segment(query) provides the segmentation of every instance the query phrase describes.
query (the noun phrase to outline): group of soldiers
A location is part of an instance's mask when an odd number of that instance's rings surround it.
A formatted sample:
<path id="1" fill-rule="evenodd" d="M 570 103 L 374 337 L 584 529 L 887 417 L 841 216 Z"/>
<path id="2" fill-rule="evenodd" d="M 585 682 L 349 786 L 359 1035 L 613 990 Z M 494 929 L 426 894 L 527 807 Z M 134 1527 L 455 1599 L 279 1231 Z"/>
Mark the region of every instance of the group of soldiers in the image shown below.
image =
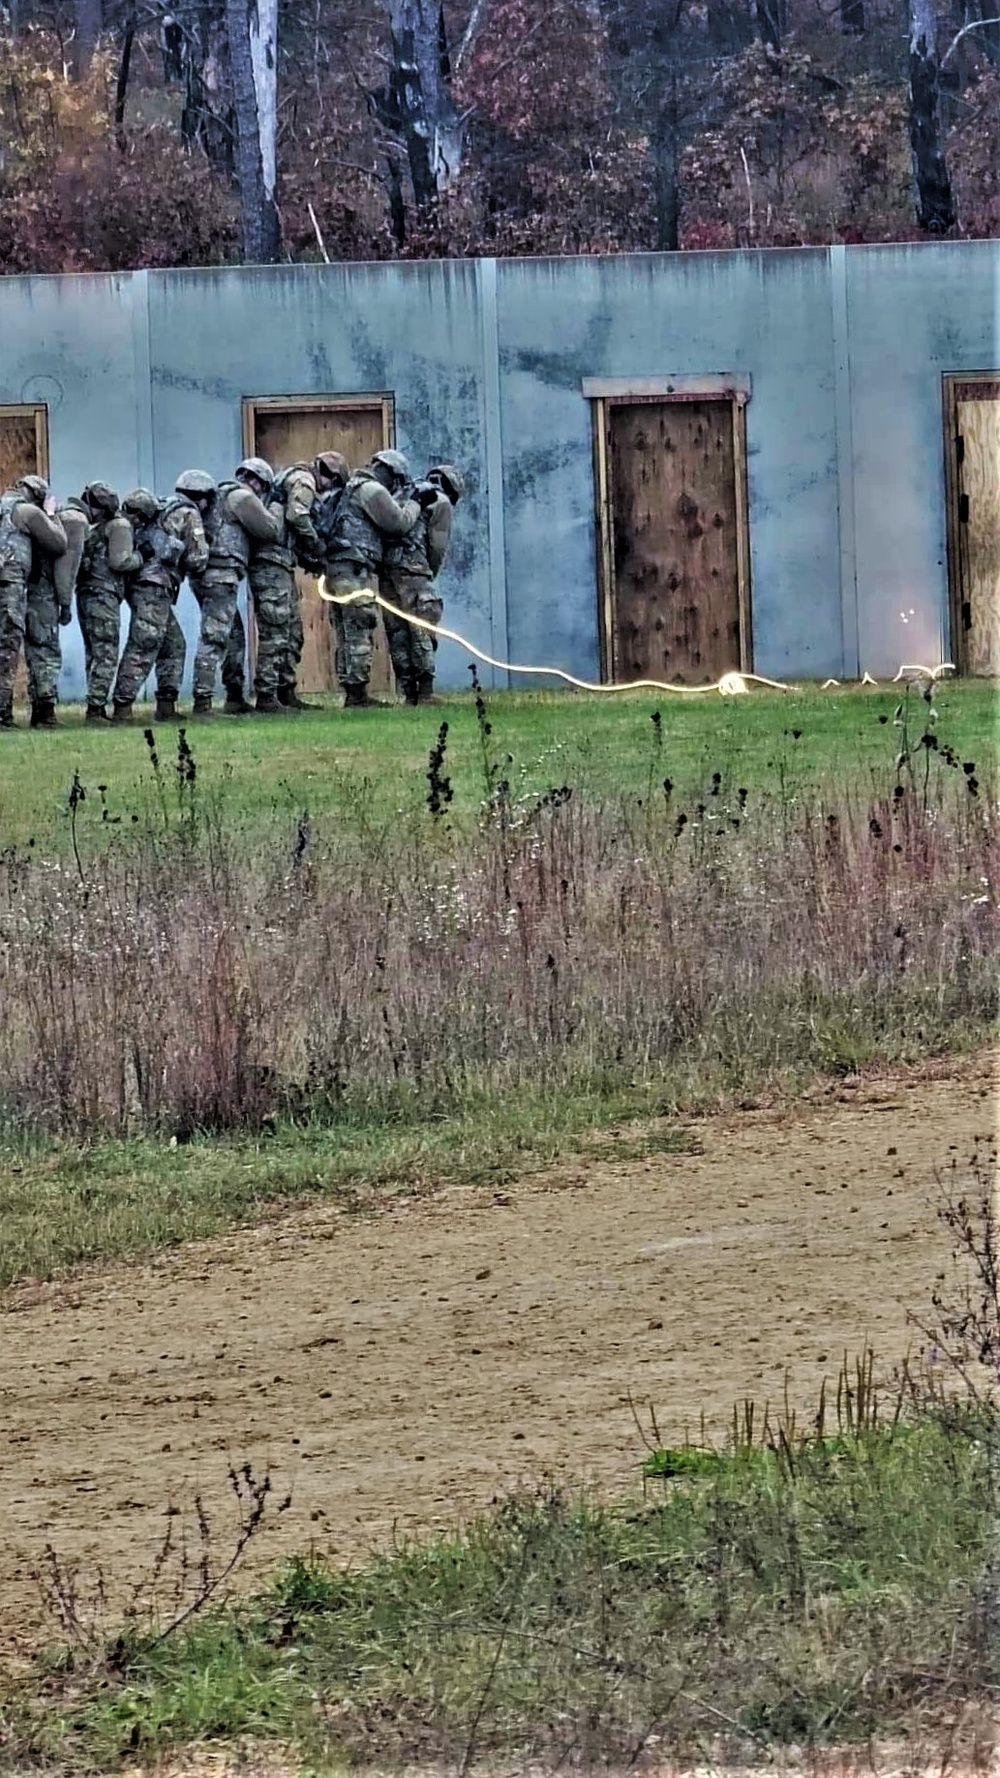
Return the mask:
<path id="1" fill-rule="evenodd" d="M 344 456 L 332 451 L 276 471 L 263 458 L 249 457 L 222 483 L 200 469 L 183 471 L 166 501 L 140 487 L 121 498 L 105 481 L 90 482 L 79 497 L 58 504 L 43 478 L 28 473 L 0 496 L 0 728 L 12 728 L 15 675 L 23 648 L 33 727 L 55 727 L 61 627 L 71 622 L 73 597 L 84 641 L 88 723 L 128 722 L 147 678 L 155 671 L 156 721 L 176 718 L 187 645 L 173 608 L 186 578 L 201 609 L 200 633 L 193 669 L 193 716 L 211 716 L 218 676 L 222 675 L 226 714 L 269 714 L 307 709 L 296 688 L 304 641 L 296 568 L 325 576 L 334 624 L 336 671 L 347 709 L 368 707 L 377 620 L 376 589 L 400 611 L 437 626 L 444 610 L 434 583 L 448 551 L 453 510 L 465 488 L 459 470 L 442 463 L 414 482 L 405 457 L 387 448 L 354 474 Z M 398 686 L 407 704 L 422 704 L 433 697 L 436 638 L 430 631 L 385 611 L 386 636 Z M 245 692 L 246 634 L 237 599 L 246 578 L 257 630 L 252 703 Z M 119 659 L 122 601 L 131 611 L 127 638 Z"/>

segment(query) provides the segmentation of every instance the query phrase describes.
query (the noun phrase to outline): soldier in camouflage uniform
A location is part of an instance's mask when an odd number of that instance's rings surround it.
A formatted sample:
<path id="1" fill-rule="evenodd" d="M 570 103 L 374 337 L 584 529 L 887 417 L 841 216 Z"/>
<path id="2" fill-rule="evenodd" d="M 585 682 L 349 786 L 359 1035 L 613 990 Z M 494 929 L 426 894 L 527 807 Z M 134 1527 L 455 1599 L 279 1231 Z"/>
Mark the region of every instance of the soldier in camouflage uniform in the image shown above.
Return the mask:
<path id="1" fill-rule="evenodd" d="M 131 525 L 121 512 L 117 495 L 106 482 L 94 481 L 82 490 L 81 501 L 91 520 L 77 583 L 77 609 L 84 642 L 87 689 L 86 722 L 97 723 L 110 720 L 107 709 L 119 656 L 121 603 L 125 592 L 124 577 L 141 567 L 141 558 L 135 553 Z"/>
<path id="2" fill-rule="evenodd" d="M 73 596 L 90 522 L 81 501 L 71 498 L 56 510 L 56 516 L 66 533 L 67 547 L 62 555 L 55 557 L 35 546 L 33 550 L 32 576 L 27 589 L 24 653 L 31 710 L 31 728 L 57 727 L 56 710 L 62 655 L 59 631 L 71 622 Z"/>
<path id="3" fill-rule="evenodd" d="M 421 517 L 406 535 L 386 544 L 380 578 L 381 595 L 400 609 L 435 624 L 440 622 L 444 606 L 433 585 L 448 552 L 453 508 L 464 490 L 464 480 L 454 466 L 442 465 L 429 471 L 426 480 L 410 490 L 421 506 Z M 408 705 L 430 702 L 433 698 L 436 640 L 428 632 L 386 611 L 384 617 L 387 639 L 398 684 Z"/>
<path id="4" fill-rule="evenodd" d="M 283 498 L 286 535 L 298 566 L 312 573 L 322 572 L 324 564 L 323 547 L 315 527 L 315 511 L 318 502 L 326 508 L 338 498 L 350 475 L 348 461 L 339 452 L 327 451 L 318 454 L 311 464 L 299 463 L 282 470 L 275 480 L 275 495 Z M 298 582 L 292 573 L 287 653 L 279 676 L 278 701 L 291 711 L 313 708 L 298 697 L 297 674 L 304 647 L 304 638 Z"/>
<path id="5" fill-rule="evenodd" d="M 350 476 L 338 505 L 331 538 L 327 546 L 327 589 L 339 597 L 362 591 L 369 596 L 348 605 L 330 605 L 336 636 L 336 672 L 345 693 L 345 708 L 364 708 L 373 704 L 367 693 L 373 662 L 377 608 L 374 596 L 386 545 L 410 532 L 422 511 L 416 500 L 394 498 L 411 482 L 406 458 L 394 451 L 377 451 L 366 468 Z"/>
<path id="6" fill-rule="evenodd" d="M 250 710 L 242 691 L 246 633 L 237 606 L 239 586 L 247 571 L 252 545 L 277 541 L 280 527 L 261 499 L 268 494 L 274 477 L 262 460 L 252 459 L 239 466 L 245 476 L 219 484 L 205 517 L 205 533 L 210 547 L 207 565 L 200 575 L 189 577 L 201 610 L 201 632 L 194 665 L 194 715 L 210 716 L 217 673 L 222 666 L 227 692 L 225 712 L 233 714 Z M 262 470 L 269 471 L 265 481 Z"/>
<path id="7" fill-rule="evenodd" d="M 139 488 L 126 495 L 121 506 L 132 522 L 137 553 L 142 557 L 142 566 L 129 582 L 127 596 L 131 611 L 130 626 L 113 693 L 115 723 L 130 722 L 134 702 L 155 664 L 156 674 L 155 721 L 174 720 L 186 658 L 186 641 L 173 609 L 185 575 L 202 573 L 208 564 L 209 549 L 195 495 L 205 499 L 215 490 L 211 478 L 194 471 L 179 477 L 179 492 L 162 504 L 151 491 Z M 194 491 L 182 485 L 193 479 Z"/>
<path id="8" fill-rule="evenodd" d="M 247 573 L 256 622 L 257 638 L 255 673 L 255 710 L 262 714 L 280 714 L 284 707 L 278 695 L 281 674 L 287 661 L 294 589 L 295 554 L 288 535 L 285 516 L 285 488 L 288 472 L 271 482 L 271 467 L 261 459 L 247 459 L 236 471 L 236 478 L 245 484 L 265 488 L 263 500 L 278 529 L 274 540 L 253 543 L 251 548 Z"/>
<path id="9" fill-rule="evenodd" d="M 0 497 L 0 729 L 13 728 L 13 693 L 16 670 L 24 640 L 28 583 L 32 577 L 33 549 L 53 559 L 65 553 L 67 546 L 65 530 L 59 520 L 43 510 L 49 498 L 47 483 L 40 477 L 30 474 L 23 477 Z"/>

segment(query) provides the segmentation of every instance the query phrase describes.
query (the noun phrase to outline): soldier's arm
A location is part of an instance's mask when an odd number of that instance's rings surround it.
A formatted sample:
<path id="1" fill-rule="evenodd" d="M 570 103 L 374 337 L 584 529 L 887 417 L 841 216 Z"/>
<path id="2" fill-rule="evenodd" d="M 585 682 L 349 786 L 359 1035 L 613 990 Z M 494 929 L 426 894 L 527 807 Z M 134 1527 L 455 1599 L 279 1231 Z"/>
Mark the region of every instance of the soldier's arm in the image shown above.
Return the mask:
<path id="1" fill-rule="evenodd" d="M 56 560 L 53 571 L 54 582 L 61 615 L 68 621 L 72 599 L 89 525 L 83 513 L 71 507 L 60 515 L 67 540 L 67 547 L 64 553 Z"/>
<path id="2" fill-rule="evenodd" d="M 285 521 L 288 528 L 299 542 L 305 546 L 306 550 L 318 556 L 322 555 L 322 543 L 315 529 L 311 515 L 315 500 L 315 487 L 307 476 L 295 476 L 290 481 L 288 495 L 285 506 Z"/>
<path id="3" fill-rule="evenodd" d="M 369 519 L 387 536 L 395 537 L 407 535 L 420 516 L 421 508 L 416 500 L 408 500 L 398 503 L 392 495 L 375 480 L 363 484 L 358 490 L 356 498 Z"/>
<path id="4" fill-rule="evenodd" d="M 229 498 L 231 511 L 243 528 L 255 542 L 274 542 L 280 534 L 280 525 L 256 495 L 249 488 L 239 487 L 230 493 Z"/>
<path id="5" fill-rule="evenodd" d="M 185 552 L 182 561 L 184 572 L 190 578 L 197 578 L 206 568 L 209 557 L 209 545 L 200 516 L 193 510 L 186 516 L 183 534 Z"/>
<path id="6" fill-rule="evenodd" d="M 125 575 L 137 572 L 143 565 L 143 558 L 135 548 L 133 531 L 129 520 L 122 514 L 118 514 L 108 522 L 106 533 L 108 550 L 108 565 L 114 573 Z"/>
<path id="7" fill-rule="evenodd" d="M 450 541 L 453 508 L 447 496 L 442 494 L 430 509 L 426 512 L 427 538 L 427 559 L 434 575 L 438 574 L 446 558 Z"/>
<path id="8" fill-rule="evenodd" d="M 42 508 L 30 503 L 25 503 L 16 509 L 20 526 L 43 551 L 54 558 L 64 554 L 67 548 L 67 539 L 65 529 L 59 518 L 45 513 Z"/>

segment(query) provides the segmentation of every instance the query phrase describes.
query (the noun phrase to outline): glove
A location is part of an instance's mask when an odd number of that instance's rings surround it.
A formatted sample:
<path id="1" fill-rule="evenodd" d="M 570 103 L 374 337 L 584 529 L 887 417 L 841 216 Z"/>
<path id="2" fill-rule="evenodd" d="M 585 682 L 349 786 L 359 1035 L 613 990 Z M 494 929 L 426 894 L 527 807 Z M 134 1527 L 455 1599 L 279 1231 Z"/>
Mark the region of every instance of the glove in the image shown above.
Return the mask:
<path id="1" fill-rule="evenodd" d="M 152 544 L 149 540 L 144 538 L 140 540 L 137 546 L 138 551 L 144 563 L 149 563 L 155 559 L 156 552 Z"/>
<path id="2" fill-rule="evenodd" d="M 58 622 L 61 627 L 66 627 L 72 622 L 72 610 L 70 605 L 60 605 L 58 613 Z"/>
<path id="3" fill-rule="evenodd" d="M 439 491 L 433 484 L 426 482 L 421 482 L 414 488 L 414 496 L 422 508 L 428 508 L 436 504 L 439 497 Z"/>

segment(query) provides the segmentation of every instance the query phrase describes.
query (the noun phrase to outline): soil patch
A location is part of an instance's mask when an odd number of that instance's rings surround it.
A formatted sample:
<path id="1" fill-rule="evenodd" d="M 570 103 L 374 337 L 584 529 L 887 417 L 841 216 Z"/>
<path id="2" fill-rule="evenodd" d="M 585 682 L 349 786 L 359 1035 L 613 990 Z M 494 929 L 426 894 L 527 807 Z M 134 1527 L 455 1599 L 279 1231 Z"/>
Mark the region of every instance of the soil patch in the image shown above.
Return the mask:
<path id="1" fill-rule="evenodd" d="M 736 1400 L 778 1401 L 785 1387 L 804 1413 L 814 1409 L 821 1380 L 868 1340 L 885 1368 L 919 1345 L 906 1311 L 924 1312 L 948 1251 L 934 1214 L 935 1178 L 996 1130 L 996 1058 L 981 1057 L 837 1090 L 806 1106 L 697 1120 L 698 1153 L 624 1161 L 582 1161 L 502 1190 L 448 1189 L 429 1200 L 396 1202 L 371 1219 L 313 1209 L 128 1268 L 101 1268 L 7 1293 L 0 1319 L 0 1394 L 5 1434 L 0 1462 L 0 1650 L 16 1655 L 50 1634 L 34 1577 L 47 1541 L 91 1578 L 103 1569 L 114 1597 L 151 1566 L 171 1510 L 189 1511 L 200 1493 L 226 1543 L 233 1523 L 226 1468 L 249 1459 L 293 1504 L 251 1547 L 243 1583 L 294 1551 L 357 1561 L 396 1538 L 454 1524 L 518 1483 L 559 1475 L 617 1492 L 636 1485 L 642 1450 L 629 1403 L 654 1403 L 664 1437 L 724 1433 Z"/>

